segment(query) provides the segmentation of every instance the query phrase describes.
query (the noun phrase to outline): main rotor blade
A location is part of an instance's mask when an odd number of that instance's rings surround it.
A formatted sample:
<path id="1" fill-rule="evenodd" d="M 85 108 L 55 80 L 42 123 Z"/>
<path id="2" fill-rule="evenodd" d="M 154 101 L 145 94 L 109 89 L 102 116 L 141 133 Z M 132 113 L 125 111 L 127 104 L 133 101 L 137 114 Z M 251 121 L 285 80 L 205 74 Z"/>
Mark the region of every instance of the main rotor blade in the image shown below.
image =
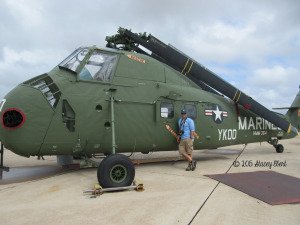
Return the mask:
<path id="1" fill-rule="evenodd" d="M 168 65 L 172 66 L 172 67 L 188 77 L 190 77 L 196 84 L 197 79 L 203 82 L 234 101 L 235 102 L 240 104 L 249 110 L 272 123 L 276 126 L 289 133 L 291 132 L 298 134 L 297 129 L 291 125 L 288 121 L 280 117 L 275 113 L 269 110 L 235 87 L 221 78 L 217 75 L 183 53 L 173 47 L 162 42 L 150 34 L 147 39 L 145 39 L 134 33 L 126 29 L 120 29 L 121 34 L 125 35 L 132 39 L 132 40 L 146 48 L 156 55 L 168 62 Z M 177 68 L 181 68 L 181 70 Z"/>

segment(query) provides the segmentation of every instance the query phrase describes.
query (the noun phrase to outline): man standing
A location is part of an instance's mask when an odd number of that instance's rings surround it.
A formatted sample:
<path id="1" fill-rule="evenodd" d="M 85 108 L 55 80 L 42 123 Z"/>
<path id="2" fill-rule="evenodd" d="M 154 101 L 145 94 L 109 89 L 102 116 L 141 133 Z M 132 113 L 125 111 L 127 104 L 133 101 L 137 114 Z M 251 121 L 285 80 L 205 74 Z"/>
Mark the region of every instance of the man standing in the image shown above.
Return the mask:
<path id="1" fill-rule="evenodd" d="M 195 134 L 195 128 L 194 121 L 190 118 L 187 117 L 186 109 L 182 109 L 181 112 L 181 117 L 178 121 L 179 130 L 179 134 L 177 138 L 178 142 L 180 141 L 179 146 L 179 153 L 184 156 L 189 163 L 187 169 L 186 167 L 186 171 L 193 171 L 195 170 L 197 161 L 192 159 L 193 145 L 194 138 Z"/>

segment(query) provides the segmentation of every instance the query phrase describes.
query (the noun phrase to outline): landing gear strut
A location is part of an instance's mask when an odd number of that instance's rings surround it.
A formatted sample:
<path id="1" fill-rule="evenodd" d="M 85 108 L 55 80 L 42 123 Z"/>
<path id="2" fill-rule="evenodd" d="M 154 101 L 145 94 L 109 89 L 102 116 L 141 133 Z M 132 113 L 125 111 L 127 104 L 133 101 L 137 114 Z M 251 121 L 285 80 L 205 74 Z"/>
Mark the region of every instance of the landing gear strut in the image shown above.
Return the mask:
<path id="1" fill-rule="evenodd" d="M 1 142 L 0 147 L 0 167 L 1 173 L 2 173 L 3 170 L 8 172 L 9 171 L 9 167 L 5 167 L 3 164 L 4 156 L 4 146 Z M 0 177 L 2 177 L 2 174 L 1 175 L 0 173 Z"/>
<path id="2" fill-rule="evenodd" d="M 133 164 L 131 160 L 127 156 L 120 154 L 116 154 L 116 143 L 115 130 L 114 103 L 114 99 L 112 95 L 110 99 L 111 107 L 111 119 L 112 141 L 112 154 L 107 156 L 103 159 L 98 167 L 97 173 L 97 177 L 100 185 L 104 188 L 109 188 L 129 186 L 131 185 L 134 179 L 135 175 L 135 169 Z M 116 89 L 111 89 L 112 93 Z"/>
<path id="3" fill-rule="evenodd" d="M 0 168 L 4 167 L 3 166 L 3 161 L 4 147 L 2 146 L 4 146 L 1 142 L 0 155 Z"/>
<path id="4" fill-rule="evenodd" d="M 278 140 L 277 138 L 273 138 L 267 142 L 272 145 L 273 145 L 277 153 L 282 153 L 284 150 L 284 146 L 282 144 L 278 144 Z"/>

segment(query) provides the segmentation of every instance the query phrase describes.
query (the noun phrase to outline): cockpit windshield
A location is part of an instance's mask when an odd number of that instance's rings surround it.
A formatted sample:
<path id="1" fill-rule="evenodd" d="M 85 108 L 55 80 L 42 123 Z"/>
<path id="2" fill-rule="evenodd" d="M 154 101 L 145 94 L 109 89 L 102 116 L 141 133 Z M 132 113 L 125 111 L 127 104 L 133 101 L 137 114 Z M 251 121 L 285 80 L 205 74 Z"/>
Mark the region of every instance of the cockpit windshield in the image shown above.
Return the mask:
<path id="1" fill-rule="evenodd" d="M 74 72 L 76 72 L 77 69 L 80 64 L 85 57 L 89 50 L 88 48 L 80 48 L 76 50 L 69 56 L 59 64 L 59 66 L 70 70 Z"/>
<path id="2" fill-rule="evenodd" d="M 59 67 L 67 69 L 79 74 L 78 76 L 80 80 L 89 81 L 93 81 L 110 82 L 117 63 L 117 54 L 113 53 L 108 53 L 98 50 L 94 50 L 90 57 L 86 60 L 87 53 L 91 50 L 88 48 L 80 48 L 76 50 L 58 65 Z M 81 63 L 85 63 L 85 65 L 80 66 L 80 71 L 78 71 L 79 67 Z"/>
<path id="3" fill-rule="evenodd" d="M 97 50 L 95 50 L 89 59 L 84 67 L 81 71 L 79 75 L 79 79 L 84 80 L 89 80 L 89 81 L 93 80 L 95 81 L 110 82 L 112 77 L 113 72 L 117 62 L 117 56 L 118 55 L 105 53 Z"/>

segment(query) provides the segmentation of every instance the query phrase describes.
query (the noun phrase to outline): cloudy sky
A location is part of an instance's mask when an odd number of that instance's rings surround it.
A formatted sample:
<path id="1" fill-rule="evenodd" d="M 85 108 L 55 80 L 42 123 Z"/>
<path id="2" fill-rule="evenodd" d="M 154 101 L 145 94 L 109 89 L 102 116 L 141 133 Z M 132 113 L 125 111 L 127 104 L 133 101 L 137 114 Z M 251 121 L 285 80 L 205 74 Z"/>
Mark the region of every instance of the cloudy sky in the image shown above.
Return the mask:
<path id="1" fill-rule="evenodd" d="M 90 45 L 105 46 L 105 36 L 115 34 L 119 26 L 132 29 L 133 32 L 148 32 L 165 42 L 171 44 L 187 54 L 267 107 L 289 106 L 299 90 L 300 80 L 300 0 L 256 0 L 248 1 L 240 0 L 222 1 L 212 0 L 208 1 L 198 0 L 154 0 L 150 1 L 132 0 L 117 1 L 113 0 L 84 1 L 76 0 L 0 0 L 0 100 L 4 97 L 14 86 L 34 76 L 39 75 L 50 70 L 75 49 L 80 46 Z"/>

